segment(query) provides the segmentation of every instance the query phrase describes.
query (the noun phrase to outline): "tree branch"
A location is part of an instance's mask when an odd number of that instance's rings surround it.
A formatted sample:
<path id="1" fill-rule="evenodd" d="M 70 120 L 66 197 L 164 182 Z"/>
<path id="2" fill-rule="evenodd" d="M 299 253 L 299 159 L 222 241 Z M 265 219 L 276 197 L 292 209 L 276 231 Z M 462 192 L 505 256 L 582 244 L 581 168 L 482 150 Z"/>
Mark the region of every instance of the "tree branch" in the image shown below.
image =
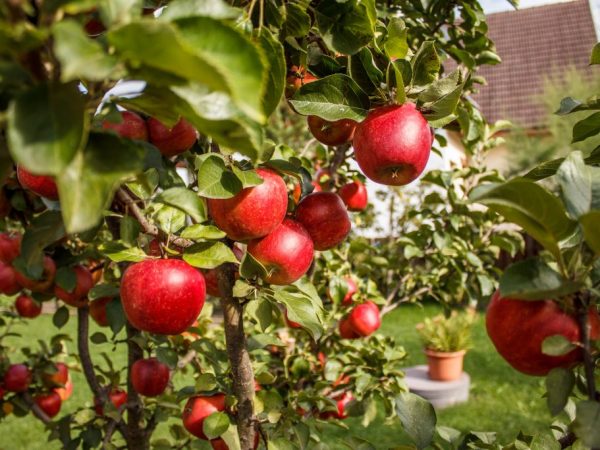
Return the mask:
<path id="1" fill-rule="evenodd" d="M 40 407 L 35 403 L 29 393 L 24 392 L 21 397 L 30 408 L 35 417 L 39 419 L 42 422 L 47 425 L 52 422 L 51 418 L 46 415 L 44 411 L 42 411 Z"/>
<path id="2" fill-rule="evenodd" d="M 131 372 L 134 363 L 143 358 L 143 351 L 133 339 L 141 333 L 127 322 L 126 325 L 128 353 L 127 402 L 128 419 L 126 427 L 127 431 L 126 438 L 128 448 L 133 449 L 144 450 L 149 449 L 149 439 L 151 432 L 147 433 L 143 426 L 144 414 L 144 407 L 139 395 L 133 386 Z"/>

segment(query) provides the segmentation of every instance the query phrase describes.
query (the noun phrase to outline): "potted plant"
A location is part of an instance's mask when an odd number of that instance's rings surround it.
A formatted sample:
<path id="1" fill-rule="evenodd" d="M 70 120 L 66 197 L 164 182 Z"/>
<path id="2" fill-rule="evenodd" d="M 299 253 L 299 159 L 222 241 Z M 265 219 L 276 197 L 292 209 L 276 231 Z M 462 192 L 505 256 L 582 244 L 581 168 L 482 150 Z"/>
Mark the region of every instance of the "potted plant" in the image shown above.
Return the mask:
<path id="1" fill-rule="evenodd" d="M 458 379 L 462 373 L 464 356 L 470 346 L 473 317 L 473 313 L 459 313 L 455 311 L 447 317 L 441 314 L 432 318 L 427 318 L 421 323 L 417 325 L 417 330 L 425 347 L 424 351 L 427 357 L 430 379 L 438 381 L 450 381 Z"/>

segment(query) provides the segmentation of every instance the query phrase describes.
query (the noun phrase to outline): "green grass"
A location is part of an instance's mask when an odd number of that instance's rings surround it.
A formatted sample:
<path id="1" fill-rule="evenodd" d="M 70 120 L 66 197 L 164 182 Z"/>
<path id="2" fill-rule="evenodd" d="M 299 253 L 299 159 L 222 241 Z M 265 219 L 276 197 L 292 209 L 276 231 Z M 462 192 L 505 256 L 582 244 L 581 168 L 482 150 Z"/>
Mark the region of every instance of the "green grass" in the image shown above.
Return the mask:
<path id="1" fill-rule="evenodd" d="M 496 431 L 502 442 L 510 441 L 521 431 L 533 433 L 546 429 L 551 420 L 543 398 L 543 379 L 524 376 L 511 369 L 496 353 L 485 332 L 483 318 L 479 316 L 474 327 L 473 346 L 465 359 L 465 369 L 471 376 L 472 384 L 469 402 L 464 404 L 446 409 L 438 412 L 438 423 L 465 431 Z M 432 316 L 439 312 L 436 306 L 428 305 L 423 308 L 415 306 L 403 306 L 385 317 L 381 332 L 393 336 L 408 352 L 407 366 L 425 363 L 415 326 L 423 317 Z M 47 443 L 43 425 L 30 415 L 23 418 L 9 417 L 0 424 L 0 450 L 48 450 L 59 448 L 55 442 Z M 381 416 L 376 421 L 367 428 L 363 428 L 356 417 L 343 422 L 352 430 L 352 434 L 369 440 L 379 449 L 386 449 L 406 442 L 400 424 L 385 424 Z M 19 339 L 14 338 L 9 343 L 16 346 L 24 344 L 35 347 L 37 339 L 46 340 L 56 332 L 49 316 L 36 318 L 33 326 L 19 326 L 18 330 L 24 337 Z M 71 371 L 75 385 L 73 396 L 62 406 L 65 412 L 74 411 L 80 405 L 91 404 L 91 394 L 81 373 Z M 105 351 L 117 367 L 125 365 L 126 357 L 123 351 L 112 352 L 112 348 L 109 344 L 98 345 L 90 344 L 96 362 L 100 360 L 99 352 Z M 349 432 L 331 424 L 325 428 L 324 441 L 336 449 L 347 448 L 336 443 L 350 436 Z M 75 321 L 73 316 L 63 331 L 74 337 Z M 75 342 L 70 342 L 69 347 L 75 347 Z M 97 331 L 94 323 L 91 332 Z"/>

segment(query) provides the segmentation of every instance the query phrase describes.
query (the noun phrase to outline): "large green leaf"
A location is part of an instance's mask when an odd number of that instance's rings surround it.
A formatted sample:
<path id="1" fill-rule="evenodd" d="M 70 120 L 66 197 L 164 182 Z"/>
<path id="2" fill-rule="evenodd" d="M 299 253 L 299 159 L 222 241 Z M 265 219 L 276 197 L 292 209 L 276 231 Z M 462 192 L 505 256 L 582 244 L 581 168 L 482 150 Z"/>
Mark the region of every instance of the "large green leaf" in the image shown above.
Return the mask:
<path id="1" fill-rule="evenodd" d="M 237 263 L 238 261 L 233 252 L 229 247 L 222 242 L 202 242 L 187 248 L 184 253 L 183 258 L 187 263 L 195 267 L 205 269 L 210 269 L 215 268 L 225 263 Z"/>
<path id="2" fill-rule="evenodd" d="M 573 423 L 573 430 L 577 436 L 585 446 L 592 448 L 600 447 L 600 403 L 593 401 L 580 401 L 576 407 L 576 417 Z"/>
<path id="3" fill-rule="evenodd" d="M 285 87 L 287 71 L 283 46 L 268 29 L 263 29 L 261 33 L 259 42 L 262 49 L 267 58 L 267 71 L 268 75 L 267 84 L 263 100 L 264 113 L 268 116 L 275 110 L 281 100 Z"/>
<path id="4" fill-rule="evenodd" d="M 573 129 L 573 137 L 572 142 L 574 143 L 582 141 L 587 139 L 600 133 L 600 112 L 595 112 L 597 113 L 592 114 L 584 119 L 576 123 Z"/>
<path id="5" fill-rule="evenodd" d="M 241 180 L 237 177 L 235 173 L 226 167 L 223 158 L 217 155 L 210 155 L 201 162 L 198 172 L 198 183 L 199 195 L 209 198 L 220 199 L 230 198 L 237 194 L 243 187 Z"/>
<path id="6" fill-rule="evenodd" d="M 384 49 L 389 58 L 403 59 L 408 53 L 409 48 L 407 40 L 408 31 L 403 20 L 399 18 L 392 18 L 387 25 L 387 36 L 384 45 Z"/>
<path id="7" fill-rule="evenodd" d="M 79 91 L 75 82 L 67 84 L 40 84 L 15 98 L 8 108 L 8 127 L 7 134 L 10 153 L 16 162 L 23 165 L 33 172 L 42 174 L 57 175 L 70 163 L 85 139 L 86 130 L 84 117 L 85 111 L 85 104 L 83 95 Z"/>
<path id="8" fill-rule="evenodd" d="M 358 121 L 363 120 L 368 113 L 370 106 L 369 98 L 351 78 L 342 74 L 334 74 L 302 86 L 296 93 L 290 102 L 299 113 L 305 115 L 315 115 L 330 121 L 342 119 L 352 119 Z"/>
<path id="9" fill-rule="evenodd" d="M 432 405 L 427 401 L 421 397 L 413 393 L 407 392 L 399 395 L 396 399 L 396 411 L 405 431 L 415 444 L 418 449 L 424 449 L 430 445 L 434 436 L 437 419 L 435 411 Z"/>
<path id="10" fill-rule="evenodd" d="M 204 203 L 197 193 L 189 189 L 181 187 L 175 187 L 160 193 L 155 200 L 177 208 L 189 215 L 194 220 L 197 222 L 202 222 L 207 219 L 206 208 Z"/>
<path id="11" fill-rule="evenodd" d="M 57 178 L 63 218 L 67 232 L 71 233 L 84 231 L 98 224 L 102 218 L 104 210 L 108 207 L 116 190 L 121 182 L 126 178 L 142 171 L 144 162 L 145 150 L 144 145 L 131 140 L 123 139 L 112 133 L 92 133 L 85 149 L 79 151 L 68 167 L 61 172 Z"/>
<path id="12" fill-rule="evenodd" d="M 224 412 L 215 412 L 206 418 L 203 423 L 203 431 L 206 436 L 210 439 L 214 439 L 222 435 L 226 431 L 227 431 L 230 425 L 230 420 L 228 415 Z"/>
<path id="13" fill-rule="evenodd" d="M 65 236 L 65 230 L 60 212 L 54 211 L 46 211 L 33 219 L 25 231 L 21 244 L 21 251 L 20 258 L 26 268 L 32 269 L 36 266 L 40 266 L 39 275 L 41 275 L 41 265 L 44 253 L 43 250 L 51 244 L 61 239 Z M 28 270 L 28 272 L 36 272 L 33 270 Z"/>
<path id="14" fill-rule="evenodd" d="M 286 19 L 283 25 L 283 30 L 286 36 L 300 37 L 305 36 L 310 30 L 311 19 L 306 10 L 307 8 L 299 2 L 291 2 L 286 4 Z"/>
<path id="15" fill-rule="evenodd" d="M 579 217 L 579 222 L 583 231 L 584 237 L 586 242 L 596 255 L 600 255 L 600 210 L 594 210 Z"/>
<path id="16" fill-rule="evenodd" d="M 592 185 L 591 172 L 585 164 L 582 154 L 578 151 L 574 151 L 569 154 L 558 170 L 557 175 L 562 194 L 567 210 L 574 219 L 586 213 L 590 210 L 592 199 Z"/>
<path id="17" fill-rule="evenodd" d="M 285 307 L 289 320 L 299 323 L 304 329 L 308 331 L 315 340 L 319 338 L 323 331 L 323 308 L 322 303 L 318 295 L 313 295 L 305 289 L 299 288 L 303 285 L 294 285 L 283 287 L 274 287 L 274 292 L 273 296 L 274 300 Z"/>
<path id="18" fill-rule="evenodd" d="M 166 8 L 160 16 L 158 20 L 173 20 L 177 19 L 197 16 L 210 17 L 217 19 L 234 19 L 238 17 L 241 12 L 230 6 L 225 2 L 221 0 L 176 0 L 169 3 L 168 8 Z"/>
<path id="19" fill-rule="evenodd" d="M 590 65 L 595 65 L 600 64 L 600 42 L 593 47 L 592 52 L 590 59 Z"/>
<path id="20" fill-rule="evenodd" d="M 140 17 L 144 4 L 144 0 L 99 0 L 97 3 L 99 7 L 100 16 L 104 24 L 111 27 L 120 24 L 128 23 L 135 19 Z"/>
<path id="21" fill-rule="evenodd" d="M 435 47 L 435 43 L 432 41 L 424 41 L 412 61 L 413 75 L 413 84 L 416 86 L 425 86 L 434 81 L 437 77 L 441 66 L 441 62 Z"/>

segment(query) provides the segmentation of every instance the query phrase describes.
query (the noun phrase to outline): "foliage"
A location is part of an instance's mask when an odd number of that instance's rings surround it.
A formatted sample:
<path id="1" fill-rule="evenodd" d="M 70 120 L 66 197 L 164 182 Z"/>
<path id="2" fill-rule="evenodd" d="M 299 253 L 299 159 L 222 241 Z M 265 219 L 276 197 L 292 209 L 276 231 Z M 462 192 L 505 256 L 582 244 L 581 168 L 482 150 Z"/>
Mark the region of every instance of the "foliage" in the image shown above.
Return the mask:
<path id="1" fill-rule="evenodd" d="M 448 317 L 441 314 L 431 318 L 427 318 L 416 327 L 425 349 L 428 349 L 440 352 L 455 352 L 469 349 L 471 345 L 471 332 L 474 317 L 473 313 L 465 312 L 459 313 L 455 311 Z"/>

